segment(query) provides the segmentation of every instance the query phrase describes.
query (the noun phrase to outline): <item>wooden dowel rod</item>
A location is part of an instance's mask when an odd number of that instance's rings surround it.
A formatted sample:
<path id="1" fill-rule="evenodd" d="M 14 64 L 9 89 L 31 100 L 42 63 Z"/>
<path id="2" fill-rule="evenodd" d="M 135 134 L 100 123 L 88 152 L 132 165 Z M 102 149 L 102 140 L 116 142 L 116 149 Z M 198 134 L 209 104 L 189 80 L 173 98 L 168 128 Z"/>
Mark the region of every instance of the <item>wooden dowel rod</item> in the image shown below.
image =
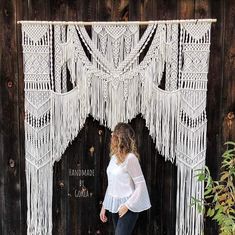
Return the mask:
<path id="1" fill-rule="evenodd" d="M 209 22 L 215 22 L 218 20 L 216 19 L 186 19 L 184 20 L 169 20 L 149 21 L 99 21 L 92 21 L 88 22 L 82 21 L 17 21 L 18 24 L 40 24 L 67 25 L 127 25 L 134 24 L 143 25 L 147 25 L 153 23 L 161 24 L 168 23 L 166 24 L 175 23 L 183 23 Z"/>

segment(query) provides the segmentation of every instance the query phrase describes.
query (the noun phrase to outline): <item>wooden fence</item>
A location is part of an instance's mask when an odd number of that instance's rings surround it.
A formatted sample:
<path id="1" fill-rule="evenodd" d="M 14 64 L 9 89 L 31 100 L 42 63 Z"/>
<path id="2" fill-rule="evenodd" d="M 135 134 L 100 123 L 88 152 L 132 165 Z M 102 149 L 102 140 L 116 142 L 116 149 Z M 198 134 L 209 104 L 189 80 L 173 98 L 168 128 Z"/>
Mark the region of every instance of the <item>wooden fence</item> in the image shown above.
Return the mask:
<path id="1" fill-rule="evenodd" d="M 17 20 L 80 20 L 87 21 L 134 20 L 178 19 L 195 18 L 216 18 L 218 22 L 212 25 L 212 37 L 208 89 L 207 113 L 208 117 L 207 154 L 207 163 L 214 177 L 218 176 L 223 144 L 226 140 L 235 140 L 235 123 L 234 119 L 235 103 L 235 1 L 231 0 L 139 0 L 77 0 L 21 0 L 1 0 L 0 7 L 0 120 L 0 235 L 26 235 L 26 192 L 24 146 L 24 86 L 22 60 L 21 33 L 20 26 L 16 24 Z M 112 234 L 111 218 L 108 224 L 102 224 L 99 220 L 100 203 L 103 198 L 107 181 L 105 169 L 108 163 L 108 145 L 110 138 L 110 131 L 91 117 L 88 117 L 84 127 L 73 142 L 67 149 L 60 162 L 56 163 L 54 167 L 53 206 L 53 234 L 60 235 Z M 141 163 L 151 197 L 152 205 L 151 210 L 141 213 L 134 235 L 171 235 L 175 234 L 176 179 L 177 171 L 175 165 L 165 161 L 155 150 L 154 144 L 145 125 L 144 119 L 139 115 L 130 122 L 137 134 L 138 143 L 141 156 Z M 209 220 L 205 218 L 205 234 L 215 235 L 217 231 L 216 225 Z M 84 192 L 79 190 L 83 183 L 88 189 Z"/>

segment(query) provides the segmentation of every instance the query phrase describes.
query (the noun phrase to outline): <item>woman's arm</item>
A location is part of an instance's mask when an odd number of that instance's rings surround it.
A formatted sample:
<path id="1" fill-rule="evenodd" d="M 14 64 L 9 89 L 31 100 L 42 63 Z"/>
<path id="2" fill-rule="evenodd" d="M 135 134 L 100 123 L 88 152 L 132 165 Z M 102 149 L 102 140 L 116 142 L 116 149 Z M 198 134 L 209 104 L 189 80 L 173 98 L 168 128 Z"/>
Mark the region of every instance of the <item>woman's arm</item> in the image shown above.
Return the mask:
<path id="1" fill-rule="evenodd" d="M 100 213 L 100 218 L 103 223 L 107 222 L 107 218 L 105 214 L 106 214 L 105 204 L 106 204 L 107 197 L 108 187 L 107 188 L 105 194 L 104 201 L 102 203 L 102 207 Z"/>
<path id="2" fill-rule="evenodd" d="M 145 180 L 138 158 L 133 154 L 127 159 L 127 171 L 131 177 L 134 183 L 135 187 L 135 189 L 133 193 L 129 199 L 127 200 L 125 204 L 128 209 L 134 212 L 138 212 L 149 209 L 151 205 L 147 188 Z"/>
<path id="3" fill-rule="evenodd" d="M 108 195 L 108 186 L 107 186 L 105 194 L 104 199 L 102 203 L 102 205 L 105 209 L 107 203 Z"/>

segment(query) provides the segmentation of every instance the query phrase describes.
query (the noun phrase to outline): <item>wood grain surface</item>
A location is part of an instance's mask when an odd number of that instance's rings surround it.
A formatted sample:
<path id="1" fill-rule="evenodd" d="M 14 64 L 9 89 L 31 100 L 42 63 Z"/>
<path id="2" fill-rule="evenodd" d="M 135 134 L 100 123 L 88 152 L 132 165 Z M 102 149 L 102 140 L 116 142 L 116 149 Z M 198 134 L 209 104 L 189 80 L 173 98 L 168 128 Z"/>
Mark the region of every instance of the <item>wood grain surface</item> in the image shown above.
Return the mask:
<path id="1" fill-rule="evenodd" d="M 217 23 L 212 24 L 211 49 L 208 82 L 207 117 L 208 121 L 207 146 L 207 157 L 206 162 L 214 178 L 218 177 L 221 155 L 224 150 L 223 142 L 235 139 L 235 1 L 231 0 L 115 0 L 34 0 L 27 1 L 7 0 L 1 0 L 0 5 L 0 161 L 0 235 L 26 235 L 26 217 L 27 211 L 26 197 L 24 133 L 24 86 L 22 62 L 21 31 L 20 26 L 16 24 L 16 20 L 75 20 L 92 21 L 129 20 L 147 20 L 201 18 L 217 18 Z M 99 212 L 107 184 L 106 168 L 109 160 L 109 152 L 110 130 L 89 116 L 86 121 L 85 125 L 73 142 L 68 147 L 61 160 L 54 165 L 53 197 L 53 235 L 78 235 L 97 234 L 112 235 L 112 222 L 110 216 L 107 224 L 102 224 L 99 219 Z M 141 164 L 150 194 L 152 206 L 151 210 L 141 213 L 133 235 L 175 235 L 175 218 L 177 171 L 176 166 L 166 161 L 156 151 L 153 142 L 145 125 L 145 120 L 139 115 L 130 122 L 136 132 L 141 160 Z M 217 225 L 205 218 L 205 235 L 217 235 Z M 143 33 L 146 27 L 142 26 L 141 33 Z"/>

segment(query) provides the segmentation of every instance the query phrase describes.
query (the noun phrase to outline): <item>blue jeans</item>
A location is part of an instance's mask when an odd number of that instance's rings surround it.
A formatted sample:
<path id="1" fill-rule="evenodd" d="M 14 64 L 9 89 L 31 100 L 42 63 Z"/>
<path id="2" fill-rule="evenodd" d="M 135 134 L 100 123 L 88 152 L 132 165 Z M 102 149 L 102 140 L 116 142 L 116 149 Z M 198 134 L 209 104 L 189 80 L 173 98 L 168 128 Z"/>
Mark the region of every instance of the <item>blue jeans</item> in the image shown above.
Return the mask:
<path id="1" fill-rule="evenodd" d="M 112 218 L 115 232 L 115 235 L 131 235 L 135 225 L 138 218 L 139 213 L 137 212 L 133 212 L 129 210 L 128 210 L 126 214 L 120 218 L 119 217 L 118 213 L 110 213 L 112 214 Z"/>

